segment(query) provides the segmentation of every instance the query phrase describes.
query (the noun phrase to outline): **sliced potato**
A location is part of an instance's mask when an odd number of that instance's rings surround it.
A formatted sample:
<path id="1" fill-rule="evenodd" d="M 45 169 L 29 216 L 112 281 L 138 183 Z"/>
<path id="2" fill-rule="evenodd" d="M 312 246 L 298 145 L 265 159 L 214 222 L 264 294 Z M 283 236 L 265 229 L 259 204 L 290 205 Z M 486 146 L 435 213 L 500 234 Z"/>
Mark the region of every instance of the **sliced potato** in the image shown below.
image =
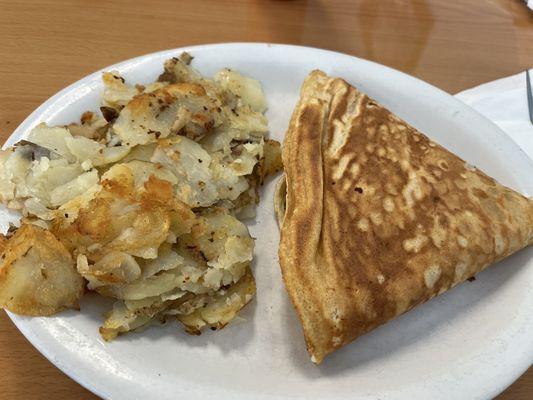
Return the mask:
<path id="1" fill-rule="evenodd" d="M 104 340 L 109 341 L 115 338 L 120 334 L 139 328 L 149 323 L 152 319 L 154 315 L 149 313 L 142 315 L 129 311 L 123 302 L 118 301 L 114 305 L 112 310 L 105 315 L 105 320 L 103 326 L 98 330 Z"/>
<path id="2" fill-rule="evenodd" d="M 69 137 L 65 138 L 65 142 L 69 150 L 76 158 L 81 165 L 87 165 L 89 168 L 93 166 L 102 166 L 108 164 L 117 162 L 126 156 L 130 151 L 130 147 L 126 146 L 120 146 L 108 147 L 94 140 L 81 136 L 77 136 L 75 137 Z"/>
<path id="3" fill-rule="evenodd" d="M 266 109 L 266 101 L 259 81 L 244 76 L 235 71 L 226 68 L 218 72 L 214 77 L 215 82 L 219 83 L 222 88 L 230 91 L 238 96 L 244 104 L 250 106 L 254 111 L 263 113 Z"/>
<path id="4" fill-rule="evenodd" d="M 261 184 L 265 178 L 269 176 L 279 172 L 283 170 L 283 164 L 281 154 L 281 147 L 279 142 L 273 140 L 267 139 L 265 142 L 263 150 L 264 154 L 264 158 L 260 164 L 259 172 L 261 179 Z"/>
<path id="5" fill-rule="evenodd" d="M 213 174 L 209 167 L 211 162 L 211 157 L 198 143 L 190 139 L 183 137 L 176 137 L 174 139 L 160 142 L 153 155 L 151 161 L 161 165 L 173 173 L 177 179 L 177 183 L 175 187 L 177 198 L 192 207 L 204 207 L 209 206 L 217 200 L 218 193 L 217 188 L 213 181 Z"/>
<path id="6" fill-rule="evenodd" d="M 104 89 L 100 113 L 85 111 L 78 122 L 54 128 L 41 123 L 32 130 L 27 141 L 21 141 L 13 148 L 0 152 L 0 202 L 23 213 L 22 226 L 11 238 L 0 237 L 0 299 L 0 305 L 23 314 L 48 315 L 65 308 L 76 306 L 86 280 L 88 289 L 117 300 L 100 330 L 103 339 L 110 340 L 120 334 L 148 326 L 150 322 L 178 318 L 196 335 L 205 325 L 220 329 L 248 302 L 255 291 L 255 285 L 249 268 L 254 244 L 246 227 L 234 216 L 250 214 L 258 200 L 258 187 L 266 175 L 277 169 L 280 148 L 264 139 L 269 127 L 263 112 L 266 106 L 260 83 L 230 70 L 223 70 L 212 79 L 206 79 L 189 65 L 193 58 L 186 53 L 167 61 L 157 83 L 129 86 L 118 72 L 103 73 Z"/>
<path id="7" fill-rule="evenodd" d="M 85 137 L 91 139 L 98 140 L 105 136 L 105 135 L 108 130 L 108 123 L 105 119 L 98 116 L 92 112 L 88 111 L 83 113 L 80 119 L 80 124 L 73 123 L 68 125 L 67 127 L 72 136 L 77 137 Z"/>
<path id="8" fill-rule="evenodd" d="M 113 251 L 106 254 L 94 264 L 89 264 L 85 255 L 79 253 L 77 260 L 77 271 L 93 283 L 97 281 L 101 284 L 125 284 L 135 281 L 141 274 L 141 269 L 134 257 L 126 253 Z"/>
<path id="9" fill-rule="evenodd" d="M 115 302 L 112 310 L 106 314 L 104 323 L 100 330 L 102 337 L 107 341 L 114 339 L 120 334 L 139 329 L 155 319 L 163 321 L 165 317 L 165 311 L 170 307 L 174 305 L 179 304 L 191 297 L 185 292 L 179 290 L 175 290 L 163 294 L 159 296 L 150 297 L 139 300 L 133 300 L 119 301 Z"/>
<path id="10" fill-rule="evenodd" d="M 80 175 L 68 182 L 54 188 L 50 192 L 50 205 L 54 206 L 58 206 L 66 203 L 78 196 L 81 196 L 93 187 L 97 185 L 99 180 L 97 171 L 93 169 Z"/>
<path id="11" fill-rule="evenodd" d="M 28 137 L 28 141 L 45 148 L 72 162 L 75 161 L 75 157 L 70 151 L 65 140 L 73 137 L 66 127 L 48 127 L 45 123 L 41 123 L 33 128 L 30 132 Z"/>
<path id="12" fill-rule="evenodd" d="M 217 290 L 222 286 L 228 285 L 238 281 L 245 272 L 245 268 L 252 259 L 254 244 L 245 225 L 223 209 L 220 208 L 204 212 L 201 217 L 199 222 L 192 228 L 191 233 L 181 236 L 180 241 L 190 251 L 196 252 L 199 258 L 204 259 L 208 267 L 203 278 L 203 285 L 211 290 Z"/>
<path id="13" fill-rule="evenodd" d="M 186 314 L 177 314 L 176 318 L 184 325 L 188 333 L 196 335 L 200 334 L 202 329 L 206 327 L 210 327 L 216 329 L 221 329 L 226 326 L 245 305 L 248 304 L 255 294 L 256 290 L 255 281 L 249 267 L 243 277 L 237 282 L 221 293 L 219 292 L 208 298 L 206 304 L 190 313 Z"/>
<path id="14" fill-rule="evenodd" d="M 133 99 L 133 97 L 139 94 L 139 90 L 134 87 L 126 85 L 124 80 L 117 71 L 112 71 L 103 73 L 102 78 L 104 85 L 103 102 L 104 106 L 111 107 L 115 109 L 120 109 Z"/>
<path id="15" fill-rule="evenodd" d="M 98 287 L 97 291 L 102 294 L 111 297 L 127 300 L 140 300 L 149 297 L 159 296 L 170 291 L 177 289 L 199 294 L 208 292 L 210 290 L 199 281 L 207 269 L 198 262 L 190 257 L 184 257 L 183 263 L 178 265 L 176 268 L 158 273 L 147 278 L 139 279 L 131 283 L 124 285 L 110 285 Z"/>
<path id="16" fill-rule="evenodd" d="M 220 110 L 220 101 L 215 97 L 209 97 L 203 86 L 190 83 L 180 83 L 168 85 L 151 93 L 144 93 L 134 97 L 121 111 L 113 127 L 115 132 L 126 146 L 134 146 L 157 142 L 158 138 L 166 138 L 170 135 L 179 133 L 192 139 L 200 138 L 222 123 L 222 114 Z"/>

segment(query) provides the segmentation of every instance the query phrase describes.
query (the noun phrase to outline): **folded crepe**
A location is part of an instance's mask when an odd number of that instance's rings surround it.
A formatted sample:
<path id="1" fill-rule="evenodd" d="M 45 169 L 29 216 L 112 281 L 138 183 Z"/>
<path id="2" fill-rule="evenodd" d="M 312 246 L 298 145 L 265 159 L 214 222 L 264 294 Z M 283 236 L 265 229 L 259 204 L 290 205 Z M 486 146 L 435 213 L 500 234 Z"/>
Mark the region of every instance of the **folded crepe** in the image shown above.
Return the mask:
<path id="1" fill-rule="evenodd" d="M 301 90 L 301 98 L 294 112 L 284 141 L 283 156 L 285 176 L 278 186 L 275 203 L 281 230 L 279 256 L 284 282 L 301 321 L 311 360 L 319 364 L 325 356 L 365 333 L 475 275 L 489 265 L 533 243 L 533 201 L 500 184 L 428 138 L 376 102 L 341 79 L 329 77 L 321 71 L 314 71 L 306 79 Z"/>

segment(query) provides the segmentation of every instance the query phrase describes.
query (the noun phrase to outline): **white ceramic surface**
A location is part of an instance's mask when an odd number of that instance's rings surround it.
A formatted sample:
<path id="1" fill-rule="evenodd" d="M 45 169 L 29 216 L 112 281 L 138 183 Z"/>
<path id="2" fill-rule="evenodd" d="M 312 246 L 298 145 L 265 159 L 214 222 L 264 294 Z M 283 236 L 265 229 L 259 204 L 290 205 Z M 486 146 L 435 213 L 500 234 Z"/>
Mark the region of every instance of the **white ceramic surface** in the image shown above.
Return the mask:
<path id="1" fill-rule="evenodd" d="M 10 315 L 23 334 L 51 361 L 75 380 L 104 398 L 119 399 L 281 399 L 365 399 L 390 398 L 473 399 L 491 398 L 510 384 L 532 363 L 533 355 L 533 248 L 526 249 L 480 274 L 475 282 L 468 282 L 370 333 L 327 358 L 320 367 L 309 362 L 299 324 L 283 287 L 277 260 L 278 235 L 272 207 L 273 185 L 271 181 L 264 189 L 256 220 L 250 224 L 251 234 L 257 238 L 254 271 L 258 286 L 257 298 L 240 314 L 247 320 L 229 326 L 220 332 L 207 332 L 199 337 L 189 336 L 175 323 L 122 337 L 111 343 L 104 343 L 97 331 L 108 302 L 89 295 L 82 301 L 82 312 L 66 312 L 51 318 L 29 318 Z M 533 163 L 506 135 L 493 124 L 451 96 L 417 79 L 377 64 L 342 54 L 310 48 L 262 44 L 222 44 L 186 48 L 195 57 L 193 66 L 208 76 L 223 67 L 229 66 L 262 81 L 269 104 L 268 115 L 272 137 L 281 140 L 303 79 L 311 69 L 319 68 L 332 75 L 343 77 L 378 100 L 429 136 L 504 183 L 526 194 L 533 195 Z M 15 143 L 40 121 L 56 124 L 72 122 L 86 109 L 96 110 L 102 86 L 99 71 L 81 80 L 52 97 L 27 118 L 15 131 L 8 144 Z M 120 71 L 129 82 L 149 82 L 157 77 L 166 58 L 180 54 L 181 48 L 140 57 L 106 68 Z M 4 224 L 9 216 L 4 210 L 0 217 Z"/>

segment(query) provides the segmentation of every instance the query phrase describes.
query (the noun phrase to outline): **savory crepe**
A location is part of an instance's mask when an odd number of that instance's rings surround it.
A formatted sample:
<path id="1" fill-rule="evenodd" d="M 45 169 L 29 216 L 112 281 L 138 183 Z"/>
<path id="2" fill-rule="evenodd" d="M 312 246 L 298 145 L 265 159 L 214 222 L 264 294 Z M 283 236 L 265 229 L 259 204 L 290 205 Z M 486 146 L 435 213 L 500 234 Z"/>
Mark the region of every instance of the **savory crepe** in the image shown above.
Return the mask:
<path id="1" fill-rule="evenodd" d="M 365 333 L 475 275 L 489 265 L 533 243 L 533 201 L 500 184 L 428 138 L 376 102 L 341 79 L 329 77 L 321 71 L 314 71 L 305 80 L 284 141 L 283 154 L 285 181 L 278 185 L 276 205 L 281 231 L 279 255 L 285 285 L 302 323 L 308 349 L 314 362 L 320 363 L 325 356 Z"/>

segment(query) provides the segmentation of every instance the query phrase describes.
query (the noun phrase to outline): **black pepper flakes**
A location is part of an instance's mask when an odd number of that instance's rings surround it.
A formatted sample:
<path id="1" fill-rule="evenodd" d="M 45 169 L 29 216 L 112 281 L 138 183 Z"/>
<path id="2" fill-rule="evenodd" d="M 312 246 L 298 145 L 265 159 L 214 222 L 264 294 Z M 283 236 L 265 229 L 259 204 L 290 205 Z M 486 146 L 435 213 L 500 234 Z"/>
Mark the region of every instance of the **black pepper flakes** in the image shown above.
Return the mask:
<path id="1" fill-rule="evenodd" d="M 152 130 L 151 129 L 147 131 L 147 134 L 154 134 L 154 135 L 156 138 L 157 139 L 161 136 L 161 132 L 160 131 Z"/>

